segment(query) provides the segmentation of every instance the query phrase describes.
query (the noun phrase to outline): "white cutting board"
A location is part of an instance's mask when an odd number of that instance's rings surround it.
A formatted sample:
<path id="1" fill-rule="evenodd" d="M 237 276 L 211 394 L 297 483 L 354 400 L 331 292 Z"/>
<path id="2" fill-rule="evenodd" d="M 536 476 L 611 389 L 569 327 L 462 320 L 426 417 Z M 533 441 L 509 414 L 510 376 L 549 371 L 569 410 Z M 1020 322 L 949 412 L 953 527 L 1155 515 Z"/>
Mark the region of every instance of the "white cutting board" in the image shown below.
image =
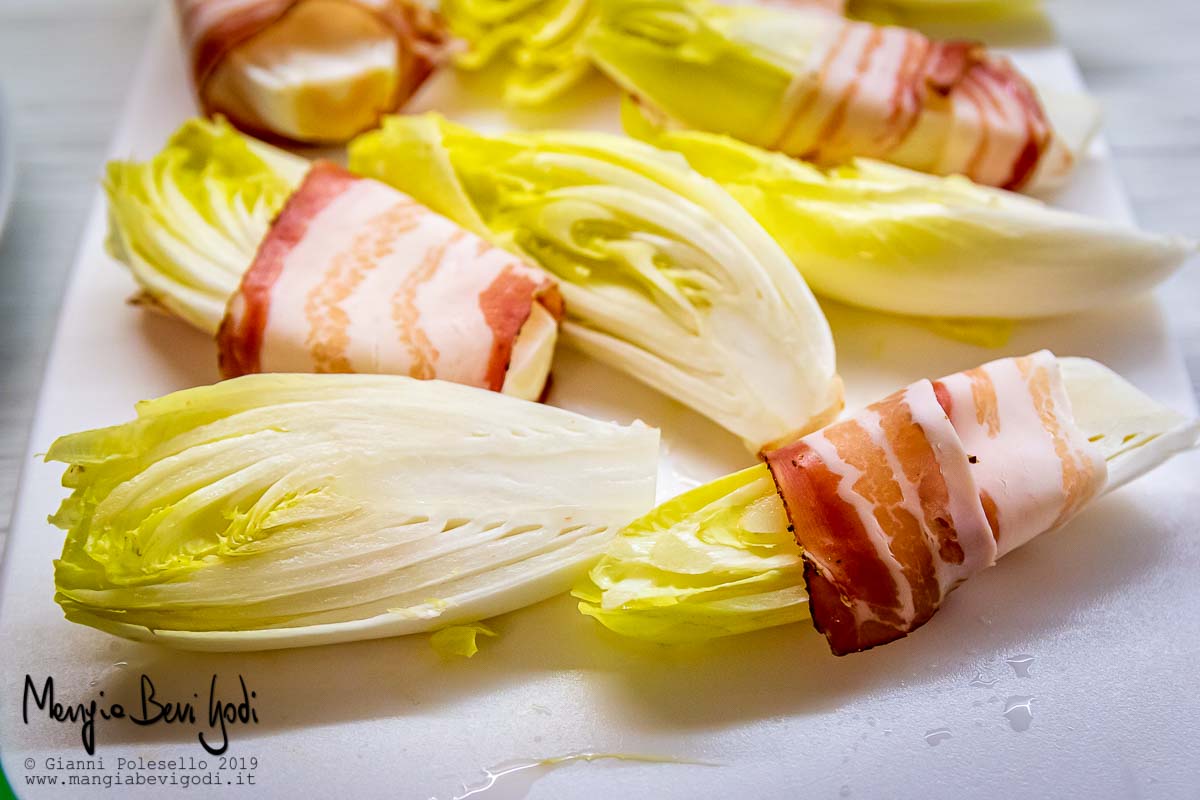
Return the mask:
<path id="1" fill-rule="evenodd" d="M 214 672 L 227 696 L 241 675 L 255 692 L 258 725 L 231 730 L 229 756 L 257 759 L 255 787 L 121 788 L 113 796 L 253 796 L 449 798 L 482 784 L 489 768 L 584 752 L 617 753 L 708 764 L 602 760 L 533 768 L 499 777 L 482 798 L 684 797 L 1192 797 L 1200 783 L 1200 694 L 1193 686 L 1200 641 L 1197 456 L 1186 456 L 1099 503 L 1061 532 L 1038 539 L 954 594 L 947 607 L 913 637 L 868 653 L 837 660 L 807 623 L 739 637 L 702 647 L 671 649 L 622 640 L 578 615 L 565 596 L 499 619 L 474 660 L 443 663 L 424 636 L 256 655 L 182 654 L 126 641 L 65 622 L 53 601 L 52 563 L 64 536 L 44 521 L 61 497 L 60 467 L 34 461 L 58 434 L 126 420 L 136 400 L 217 379 L 213 345 L 182 325 L 123 305 L 134 284 L 102 251 L 104 207 L 98 200 L 82 245 L 48 370 L 0 588 L 0 750 L 9 779 L 22 797 L 106 797 L 96 788 L 29 787 L 26 775 L 49 775 L 47 757 L 84 758 L 77 725 L 52 723 L 36 708 L 24 725 L 20 707 L 25 676 L 54 678 L 59 701 L 88 701 L 99 693 L 135 707 L 142 673 L 151 676 L 159 697 L 203 703 Z M 850 406 L 862 404 L 918 377 L 945 374 L 992 358 L 1042 348 L 1101 359 L 1167 405 L 1195 412 L 1182 362 L 1152 297 L 1117 308 L 1023 327 L 1002 351 L 953 343 L 897 320 L 829 306 Z M 660 496 L 753 462 L 728 433 L 623 377 L 566 352 L 556 367 L 554 403 L 609 419 L 643 418 L 665 430 Z M 192 108 L 174 26 L 163 4 L 112 155 L 149 157 Z M 615 97 L 598 82 L 578 92 L 571 115 L 508 116 L 446 74 L 417 103 L 478 126 L 591 124 L 615 127 Z M 207 758 L 196 738 L 199 727 L 97 723 L 96 740 L 106 775 L 116 775 L 116 758 Z M 1098 146 L 1058 203 L 1117 221 L 1130 215 L 1107 152 Z M 1079 75 L 1067 53 L 1054 47 L 1017 53 L 1019 62 L 1044 84 L 1078 88 Z"/>

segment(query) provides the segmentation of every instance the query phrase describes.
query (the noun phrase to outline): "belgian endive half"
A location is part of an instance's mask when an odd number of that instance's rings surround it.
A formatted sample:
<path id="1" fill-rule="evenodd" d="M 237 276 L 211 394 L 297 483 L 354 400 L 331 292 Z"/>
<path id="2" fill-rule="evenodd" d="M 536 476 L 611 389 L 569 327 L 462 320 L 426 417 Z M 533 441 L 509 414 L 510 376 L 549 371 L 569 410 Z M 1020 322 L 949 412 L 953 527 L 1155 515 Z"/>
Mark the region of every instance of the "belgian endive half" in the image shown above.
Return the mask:
<path id="1" fill-rule="evenodd" d="M 724 186 L 782 246 L 815 292 L 842 302 L 891 313 L 935 317 L 1016 319 L 1041 317 L 1107 307 L 1124 302 L 1165 280 L 1196 251 L 1195 243 L 1179 237 L 1156 235 L 1129 226 L 1058 209 L 1023 195 L 974 184 L 960 177 L 936 177 L 870 159 L 857 159 L 841 167 L 825 169 L 716 134 L 656 128 L 630 103 L 623 114 L 630 134 L 684 155 L 694 169 Z"/>
<path id="2" fill-rule="evenodd" d="M 139 403 L 133 422 L 62 437 L 48 450 L 47 459 L 68 464 L 62 483 L 73 491 L 50 521 L 68 532 L 55 572 L 56 597 L 69 619 L 125 637 L 203 650 L 258 650 L 409 634 L 504 613 L 562 592 L 594 561 L 614 533 L 653 504 L 659 433 L 643 425 L 617 426 L 558 409 L 456 384 L 388 376 L 320 375 L 254 375 Z"/>
<path id="3" fill-rule="evenodd" d="M 567 309 L 562 335 L 575 346 L 699 411 L 757 448 L 823 424 L 841 408 L 841 392 L 829 326 L 806 285 L 778 244 L 724 189 L 690 169 L 683 157 L 624 137 L 590 132 L 511 133 L 489 137 L 432 115 L 389 117 L 381 130 L 357 138 L 350 147 L 350 169 L 391 184 L 463 226 L 524 257 L 558 278 Z"/>

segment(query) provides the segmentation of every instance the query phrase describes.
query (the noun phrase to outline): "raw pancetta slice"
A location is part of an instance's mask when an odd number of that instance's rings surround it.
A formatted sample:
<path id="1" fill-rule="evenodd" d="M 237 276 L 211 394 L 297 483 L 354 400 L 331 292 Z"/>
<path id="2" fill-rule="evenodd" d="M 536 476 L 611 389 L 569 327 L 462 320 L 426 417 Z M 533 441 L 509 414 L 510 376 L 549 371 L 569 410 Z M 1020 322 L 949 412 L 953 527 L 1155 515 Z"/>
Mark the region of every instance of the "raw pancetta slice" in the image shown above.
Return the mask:
<path id="1" fill-rule="evenodd" d="M 878 158 L 936 174 L 963 174 L 980 183 L 1014 190 L 1028 187 L 1036 179 L 1052 180 L 1066 174 L 1073 160 L 1068 148 L 1056 137 L 1035 90 L 1008 60 L 988 52 L 981 43 L 931 40 L 914 30 L 844 20 L 827 14 L 810 14 L 812 26 L 822 29 L 804 70 L 797 74 L 787 94 L 771 148 L 821 163 L 836 163 L 858 156 Z"/>
<path id="2" fill-rule="evenodd" d="M 924 379 L 846 419 L 765 455 L 805 560 L 804 573 L 814 625 L 826 636 L 835 655 L 855 652 L 898 639 L 927 622 L 955 586 L 1035 536 L 1063 524 L 1103 488 L 1107 475 L 1103 457 L 1076 428 L 1055 357 L 1046 350 L 1026 357 L 1004 359 L 933 382 Z"/>
<path id="3" fill-rule="evenodd" d="M 217 337 L 224 377 L 260 372 L 350 372 L 399 374 L 424 379 L 440 379 L 536 399 L 543 392 L 563 305 L 554 281 L 545 274 L 384 184 L 355 176 L 330 162 L 317 162 L 276 219 L 230 303 Z"/>
<path id="4" fill-rule="evenodd" d="M 1077 427 L 1060 373 L 1059 361 L 1047 350 L 1024 357 L 1004 359 L 943 378 L 933 384 L 939 400 L 973 460 L 972 469 L 979 486 L 981 500 L 998 545 L 997 557 L 1005 555 L 1041 533 L 1061 526 L 1101 492 L 1108 478 L 1104 458 Z"/>
<path id="5" fill-rule="evenodd" d="M 446 35 L 436 14 L 417 0 L 177 0 L 182 30 L 190 52 L 190 66 L 198 97 L 205 112 L 223 114 L 239 127 L 255 133 L 304 142 L 340 142 L 376 124 L 380 115 L 398 108 L 416 91 L 442 57 Z"/>

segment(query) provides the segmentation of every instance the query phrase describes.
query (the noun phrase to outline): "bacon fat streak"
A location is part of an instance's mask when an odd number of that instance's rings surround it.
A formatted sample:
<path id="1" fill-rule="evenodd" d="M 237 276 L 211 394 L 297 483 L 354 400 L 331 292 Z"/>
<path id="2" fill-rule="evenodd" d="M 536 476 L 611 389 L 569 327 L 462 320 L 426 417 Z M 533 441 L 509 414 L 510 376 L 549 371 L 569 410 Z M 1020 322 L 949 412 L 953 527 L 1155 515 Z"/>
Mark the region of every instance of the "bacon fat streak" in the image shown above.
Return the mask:
<path id="1" fill-rule="evenodd" d="M 804 72 L 798 75 L 783 103 L 782 122 L 770 147 L 795 156 L 833 164 L 857 156 L 880 158 L 936 174 L 963 174 L 980 183 L 1010 189 L 1025 188 L 1042 168 L 1052 173 L 1065 172 L 1070 166 L 1070 153 L 1058 142 L 1035 90 L 1008 60 L 989 53 L 981 43 L 956 41 L 937 42 L 909 29 L 842 20 L 816 14 L 813 22 L 827 27 Z"/>
<path id="2" fill-rule="evenodd" d="M 224 377 L 260 372 L 354 372 L 400 374 L 422 379 L 439 379 L 501 391 L 518 334 L 538 303 L 557 320 L 562 317 L 562 301 L 552 278 L 382 183 L 354 176 L 334 163 L 317 162 L 278 216 L 231 301 L 217 337 Z"/>
<path id="3" fill-rule="evenodd" d="M 1004 359 L 935 381 L 922 380 L 848 418 L 765 455 L 803 554 L 813 622 L 839 656 L 899 639 L 926 622 L 958 584 L 1039 534 L 1064 524 L 1103 488 L 1108 476 L 1103 458 L 1076 428 L 1055 357 L 1046 350 L 1026 357 Z"/>

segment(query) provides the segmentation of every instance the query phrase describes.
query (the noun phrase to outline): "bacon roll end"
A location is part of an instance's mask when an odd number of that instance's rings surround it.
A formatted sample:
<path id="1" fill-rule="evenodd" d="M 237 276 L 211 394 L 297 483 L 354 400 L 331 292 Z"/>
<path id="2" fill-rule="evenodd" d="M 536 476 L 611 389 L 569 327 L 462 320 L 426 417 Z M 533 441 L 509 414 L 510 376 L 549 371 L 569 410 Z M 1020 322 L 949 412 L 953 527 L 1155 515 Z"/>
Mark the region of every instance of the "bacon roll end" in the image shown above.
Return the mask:
<path id="1" fill-rule="evenodd" d="M 444 57 L 449 37 L 439 16 L 417 0 L 177 0 L 181 27 L 190 51 L 190 70 L 200 105 L 207 114 L 223 114 L 241 129 L 263 137 L 309 143 L 339 143 L 376 124 L 380 116 L 400 107 L 413 95 Z"/>

